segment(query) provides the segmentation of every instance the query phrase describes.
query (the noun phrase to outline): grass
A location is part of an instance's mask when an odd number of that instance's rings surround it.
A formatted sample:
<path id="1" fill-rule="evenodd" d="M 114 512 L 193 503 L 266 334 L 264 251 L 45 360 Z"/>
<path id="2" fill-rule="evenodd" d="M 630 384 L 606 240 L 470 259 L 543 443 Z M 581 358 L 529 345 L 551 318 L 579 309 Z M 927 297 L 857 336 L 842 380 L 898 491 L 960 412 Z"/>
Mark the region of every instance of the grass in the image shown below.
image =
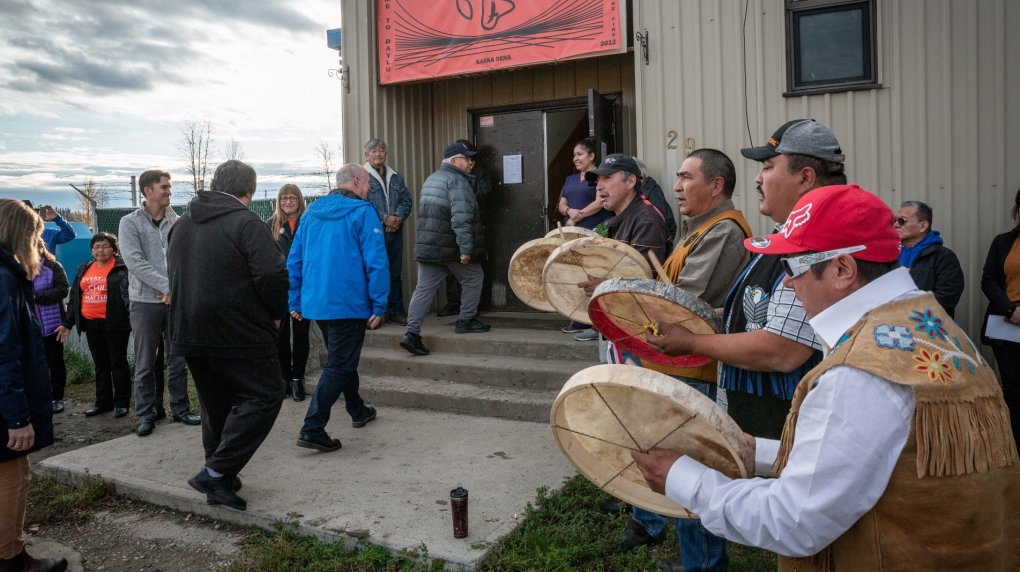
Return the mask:
<path id="1" fill-rule="evenodd" d="M 33 474 L 30 484 L 26 514 L 26 522 L 31 524 L 50 525 L 63 522 L 81 522 L 105 505 L 112 503 L 115 499 L 113 487 L 98 477 L 87 476 L 66 483 L 49 473 Z"/>
<path id="2" fill-rule="evenodd" d="M 65 399 L 81 403 L 92 403 L 95 399 L 95 377 L 94 364 L 90 354 L 86 351 L 69 345 L 65 345 L 64 352 L 64 359 L 67 370 L 67 384 L 65 390 Z M 188 392 L 191 410 L 197 414 L 199 410 L 198 400 L 193 381 L 189 370 L 188 375 Z M 135 366 L 134 355 L 128 355 L 128 362 L 132 383 L 131 397 L 133 402 L 134 394 L 133 385 Z M 169 403 L 169 395 L 164 394 L 164 403 Z M 166 379 L 166 373 L 164 369 L 164 379 Z"/>

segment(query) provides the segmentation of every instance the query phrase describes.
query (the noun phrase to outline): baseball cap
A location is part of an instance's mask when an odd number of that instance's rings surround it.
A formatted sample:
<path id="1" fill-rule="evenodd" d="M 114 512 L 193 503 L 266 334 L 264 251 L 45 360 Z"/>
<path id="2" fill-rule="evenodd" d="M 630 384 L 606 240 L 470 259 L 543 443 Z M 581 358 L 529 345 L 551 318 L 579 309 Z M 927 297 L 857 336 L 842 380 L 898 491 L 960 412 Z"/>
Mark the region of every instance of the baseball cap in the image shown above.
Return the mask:
<path id="1" fill-rule="evenodd" d="M 777 130 L 769 139 L 765 146 L 741 149 L 741 154 L 746 158 L 757 161 L 764 161 L 780 154 L 800 154 L 814 157 L 826 161 L 840 163 L 845 162 L 845 157 L 835 136 L 829 128 L 812 119 L 798 119 L 786 123 Z"/>
<path id="2" fill-rule="evenodd" d="M 620 171 L 624 171 L 640 177 L 641 172 L 634 158 L 625 154 L 610 154 L 605 157 L 600 166 L 596 169 L 589 171 L 585 174 L 585 179 L 592 184 L 596 183 L 599 175 L 608 175 Z"/>
<path id="3" fill-rule="evenodd" d="M 873 262 L 890 262 L 898 259 L 900 241 L 898 233 L 892 227 L 894 215 L 890 207 L 874 194 L 855 185 L 835 185 L 815 189 L 802 196 L 779 233 L 747 239 L 744 243 L 745 247 L 753 253 L 772 254 L 790 254 L 806 252 L 822 252 L 859 246 L 865 247 L 851 254 L 852 258 Z"/>
<path id="4" fill-rule="evenodd" d="M 446 159 L 459 155 L 470 157 L 474 156 L 476 152 L 471 150 L 463 142 L 455 142 L 445 147 L 443 158 Z"/>

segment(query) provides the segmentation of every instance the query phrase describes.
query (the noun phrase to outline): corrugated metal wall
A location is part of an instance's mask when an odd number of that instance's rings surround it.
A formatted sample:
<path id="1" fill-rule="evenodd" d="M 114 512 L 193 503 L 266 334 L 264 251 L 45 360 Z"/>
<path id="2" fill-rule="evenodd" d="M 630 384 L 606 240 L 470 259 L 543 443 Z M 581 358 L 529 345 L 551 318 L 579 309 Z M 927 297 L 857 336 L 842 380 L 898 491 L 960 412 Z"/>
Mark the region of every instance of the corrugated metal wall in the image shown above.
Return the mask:
<path id="1" fill-rule="evenodd" d="M 753 181 L 759 164 L 741 158 L 738 149 L 748 146 L 746 113 L 754 143 L 760 145 L 782 122 L 799 117 L 811 117 L 832 127 L 847 154 L 849 179 L 876 193 L 896 210 L 903 200 L 919 199 L 933 205 L 935 226 L 961 260 L 968 281 L 956 318 L 975 339 L 986 302 L 980 290 L 981 267 L 993 236 L 1012 227 L 1008 212 L 1020 182 L 1020 41 L 1020 3 L 1013 0 L 878 0 L 879 74 L 883 89 L 786 98 L 784 0 L 634 0 L 634 31 L 649 30 L 649 63 L 646 67 L 640 48 L 634 52 L 637 90 L 638 151 L 665 189 L 675 181 L 675 172 L 684 157 L 684 140 L 692 138 L 694 147 L 715 147 L 729 154 L 737 166 L 739 180 L 735 200 L 757 232 L 765 232 L 772 224 L 758 213 Z M 677 131 L 677 149 L 667 149 L 669 130 Z"/>
<path id="2" fill-rule="evenodd" d="M 622 54 L 414 84 L 379 86 L 376 57 L 375 0 L 342 0 L 343 56 L 345 65 L 349 65 L 350 94 L 343 93 L 343 133 L 345 162 L 363 163 L 362 145 L 371 137 L 383 138 L 390 148 L 388 163 L 403 174 L 417 201 L 417 193 L 424 179 L 439 167 L 443 147 L 455 140 L 469 135 L 469 109 L 473 109 L 581 97 L 586 97 L 588 89 L 593 88 L 604 94 L 622 92 L 623 134 L 625 149 L 636 149 L 634 65 L 630 54 Z M 404 267 L 405 306 L 416 282 L 412 232 L 405 232 Z M 415 222 L 413 214 L 405 226 L 413 230 Z"/>

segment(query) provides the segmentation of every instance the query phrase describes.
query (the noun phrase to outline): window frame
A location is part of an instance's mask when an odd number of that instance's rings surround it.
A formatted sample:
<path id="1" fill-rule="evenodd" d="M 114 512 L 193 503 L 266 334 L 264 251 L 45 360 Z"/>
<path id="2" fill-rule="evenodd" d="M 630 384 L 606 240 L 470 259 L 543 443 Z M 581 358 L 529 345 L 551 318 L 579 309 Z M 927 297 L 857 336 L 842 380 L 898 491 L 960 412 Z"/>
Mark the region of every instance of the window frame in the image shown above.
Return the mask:
<path id="1" fill-rule="evenodd" d="M 782 95 L 786 97 L 876 89 L 883 87 L 879 81 L 878 58 L 879 45 L 877 23 L 877 0 L 785 0 L 787 91 Z M 864 78 L 849 80 L 835 80 L 798 85 L 797 74 L 799 63 L 797 57 L 795 24 L 800 13 L 816 11 L 820 9 L 857 6 L 864 5 L 865 28 L 868 33 L 865 44 L 865 69 L 871 71 Z"/>

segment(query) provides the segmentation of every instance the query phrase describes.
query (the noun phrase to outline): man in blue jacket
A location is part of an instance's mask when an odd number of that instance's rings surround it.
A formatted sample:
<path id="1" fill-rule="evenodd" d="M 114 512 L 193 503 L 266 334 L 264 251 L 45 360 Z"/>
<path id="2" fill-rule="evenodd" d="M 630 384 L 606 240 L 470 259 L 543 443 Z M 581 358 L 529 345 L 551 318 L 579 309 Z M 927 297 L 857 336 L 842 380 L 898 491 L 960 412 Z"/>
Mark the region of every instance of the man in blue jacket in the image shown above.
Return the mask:
<path id="1" fill-rule="evenodd" d="M 365 404 L 359 393 L 358 365 L 367 327 L 377 328 L 386 309 L 390 285 L 390 275 L 382 227 L 372 203 L 367 200 L 370 176 L 367 170 L 357 164 L 346 164 L 336 174 L 337 188 L 311 205 L 301 218 L 288 260 L 290 280 L 289 305 L 293 318 L 318 320 L 326 334 L 328 358 L 311 401 L 297 442 L 297 446 L 329 452 L 341 449 L 341 440 L 330 437 L 325 430 L 332 407 L 342 394 L 354 428 L 363 427 L 376 418 L 376 408 Z"/>

